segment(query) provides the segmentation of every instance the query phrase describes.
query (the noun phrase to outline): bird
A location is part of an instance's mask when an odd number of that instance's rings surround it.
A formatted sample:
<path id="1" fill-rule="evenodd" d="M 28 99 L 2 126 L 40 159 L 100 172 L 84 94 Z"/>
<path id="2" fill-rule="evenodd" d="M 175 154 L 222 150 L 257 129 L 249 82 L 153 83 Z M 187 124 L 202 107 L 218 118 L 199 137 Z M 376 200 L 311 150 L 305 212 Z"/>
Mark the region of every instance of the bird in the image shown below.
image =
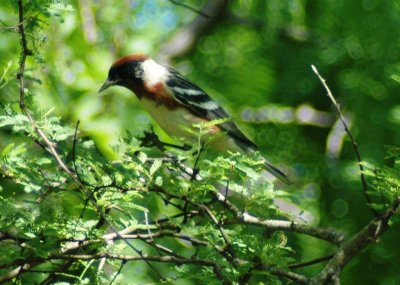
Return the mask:
<path id="1" fill-rule="evenodd" d="M 188 132 L 186 128 L 192 128 L 194 124 L 200 124 L 215 121 L 219 124 L 206 124 L 208 137 L 204 138 L 204 142 L 211 136 L 215 137 L 207 145 L 219 151 L 228 152 L 250 154 L 258 150 L 258 146 L 243 133 L 225 110 L 201 88 L 174 69 L 158 63 L 147 55 L 141 54 L 132 54 L 117 59 L 110 67 L 107 79 L 98 91 L 100 93 L 112 86 L 119 86 L 127 88 L 137 96 L 143 107 L 165 132 L 172 137 L 189 139 L 194 140 L 193 133 Z M 264 169 L 286 184 L 292 184 L 291 179 L 263 157 Z"/>

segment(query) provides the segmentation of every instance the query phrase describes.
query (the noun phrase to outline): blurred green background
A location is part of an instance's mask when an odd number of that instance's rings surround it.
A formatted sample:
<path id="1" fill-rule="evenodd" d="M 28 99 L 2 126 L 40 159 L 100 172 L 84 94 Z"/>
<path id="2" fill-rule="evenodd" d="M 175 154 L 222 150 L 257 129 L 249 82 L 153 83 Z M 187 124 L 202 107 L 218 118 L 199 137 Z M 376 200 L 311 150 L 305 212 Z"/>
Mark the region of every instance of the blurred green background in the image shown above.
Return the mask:
<path id="1" fill-rule="evenodd" d="M 385 161 L 385 145 L 400 145 L 400 98 L 399 94 L 400 64 L 400 0 L 364 0 L 360 1 L 252 0 L 230 1 L 221 14 L 219 9 L 211 12 L 217 16 L 206 20 L 194 12 L 165 0 L 131 0 L 117 1 L 95 0 L 76 0 L 67 5 L 55 4 L 48 12 L 50 16 L 37 23 L 44 27 L 40 35 L 31 35 L 39 52 L 35 57 L 30 57 L 27 66 L 29 96 L 43 113 L 50 111 L 61 118 L 65 124 L 74 125 L 77 120 L 81 121 L 80 129 L 93 138 L 98 146 L 109 159 L 116 159 L 119 152 L 112 147 L 126 131 L 138 136 L 153 123 L 130 92 L 121 88 L 110 88 L 103 97 L 97 94 L 113 61 L 124 54 L 145 53 L 174 67 L 195 82 L 226 107 L 242 128 L 260 147 L 263 154 L 287 172 L 297 182 L 291 188 L 295 203 L 313 213 L 315 225 L 334 227 L 353 234 L 373 217 L 365 204 L 353 149 L 321 84 L 311 70 L 310 65 L 314 64 L 325 78 L 341 106 L 355 136 L 364 160 L 379 166 L 389 162 Z M 389 285 L 400 284 L 398 230 L 392 227 L 381 240 L 351 262 L 344 272 L 342 284 L 374 284 Z M 15 26 L 18 21 L 14 1 L 0 1 L 0 69 L 10 68 L 15 75 L 18 65 L 19 43 L 18 33 L 6 27 Z M 18 110 L 18 82 L 9 74 L 8 84 L 0 89 L 0 101 L 3 106 L 9 102 Z M 297 237 L 302 255 L 312 257 L 329 253 L 323 244 Z M 177 43 L 184 43 L 191 32 L 194 38 L 192 43 L 181 51 L 172 39 L 179 36 Z M 15 138 L 3 130 L 0 134 L 0 149 Z M 194 1 L 183 2 L 199 9 L 215 1 Z M 309 273 L 321 267 L 316 266 L 305 269 Z M 168 139 L 159 128 L 155 129 L 164 139 Z M 25 1 L 34 6 L 37 1 Z M 195 31 L 196 23 L 202 28 Z"/>

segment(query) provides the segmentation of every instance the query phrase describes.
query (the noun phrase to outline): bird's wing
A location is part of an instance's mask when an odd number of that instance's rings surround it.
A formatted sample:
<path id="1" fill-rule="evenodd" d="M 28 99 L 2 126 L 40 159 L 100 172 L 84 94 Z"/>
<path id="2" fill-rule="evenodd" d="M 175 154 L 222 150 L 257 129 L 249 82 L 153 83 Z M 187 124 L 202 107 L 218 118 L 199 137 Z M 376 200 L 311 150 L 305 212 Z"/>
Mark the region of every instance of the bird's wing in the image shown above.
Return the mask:
<path id="1" fill-rule="evenodd" d="M 220 106 L 205 92 L 199 87 L 173 69 L 168 69 L 171 74 L 166 83 L 168 89 L 171 90 L 172 94 L 175 99 L 195 113 L 202 117 L 212 120 L 223 119 L 231 119 L 230 115 Z M 245 136 L 233 121 L 229 120 L 219 124 L 221 128 L 234 138 L 237 143 L 245 150 L 249 148 L 254 150 L 258 147 Z"/>

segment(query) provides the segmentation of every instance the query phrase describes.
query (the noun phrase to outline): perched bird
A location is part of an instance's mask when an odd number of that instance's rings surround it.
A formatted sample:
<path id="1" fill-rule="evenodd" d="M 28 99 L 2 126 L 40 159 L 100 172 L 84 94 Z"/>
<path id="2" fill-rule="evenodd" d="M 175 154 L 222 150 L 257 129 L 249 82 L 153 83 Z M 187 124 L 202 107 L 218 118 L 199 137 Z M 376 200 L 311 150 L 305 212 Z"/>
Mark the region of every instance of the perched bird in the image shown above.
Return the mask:
<path id="1" fill-rule="evenodd" d="M 212 147 L 219 150 L 245 153 L 249 154 L 257 150 L 257 146 L 243 134 L 236 124 L 231 120 L 229 114 L 220 106 L 203 90 L 175 70 L 157 63 L 152 59 L 142 54 L 133 54 L 121 58 L 114 62 L 109 71 L 107 79 L 100 89 L 99 93 L 114 85 L 125 87 L 135 93 L 145 109 L 167 134 L 179 138 L 190 138 L 191 134 L 181 126 L 190 127 L 194 124 L 221 119 L 228 119 L 215 125 L 210 124 L 208 128 L 208 134 L 215 135 L 215 139 L 208 144 Z M 285 174 L 265 160 L 264 164 L 266 170 L 289 185 L 290 181 Z"/>

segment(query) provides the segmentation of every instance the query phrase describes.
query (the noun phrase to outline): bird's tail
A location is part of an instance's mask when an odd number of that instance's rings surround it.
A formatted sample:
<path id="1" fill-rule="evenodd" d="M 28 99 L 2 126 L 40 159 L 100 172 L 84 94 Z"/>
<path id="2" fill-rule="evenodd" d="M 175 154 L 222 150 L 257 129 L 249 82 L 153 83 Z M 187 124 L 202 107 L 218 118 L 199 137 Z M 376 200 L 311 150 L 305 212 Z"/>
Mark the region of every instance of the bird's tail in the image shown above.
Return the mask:
<path id="1" fill-rule="evenodd" d="M 288 185 L 293 183 L 286 174 L 285 174 L 280 170 L 264 159 L 264 166 L 265 170 L 266 170 L 274 176 L 286 184 L 288 184 Z"/>
<path id="2" fill-rule="evenodd" d="M 267 171 L 277 178 L 283 182 L 288 185 L 293 183 L 289 178 L 289 177 L 276 167 L 274 166 L 268 161 L 264 158 L 262 158 L 264 163 L 264 167 L 266 171 Z M 245 141 L 236 139 L 237 140 L 234 141 L 235 147 L 230 149 L 232 149 L 232 151 L 237 151 L 238 148 L 244 152 L 248 154 L 251 154 L 257 151 L 257 146 L 249 140 Z M 226 143 L 224 147 L 227 147 Z"/>
<path id="3" fill-rule="evenodd" d="M 285 184 L 289 185 L 293 183 L 290 179 L 289 177 L 276 167 L 274 166 L 267 160 L 263 157 L 262 157 L 264 164 L 264 169 L 270 173 L 278 179 L 285 183 Z M 242 147 L 242 149 L 244 149 L 246 153 L 250 154 L 255 152 L 257 150 L 253 148 L 248 146 L 249 147 Z"/>

